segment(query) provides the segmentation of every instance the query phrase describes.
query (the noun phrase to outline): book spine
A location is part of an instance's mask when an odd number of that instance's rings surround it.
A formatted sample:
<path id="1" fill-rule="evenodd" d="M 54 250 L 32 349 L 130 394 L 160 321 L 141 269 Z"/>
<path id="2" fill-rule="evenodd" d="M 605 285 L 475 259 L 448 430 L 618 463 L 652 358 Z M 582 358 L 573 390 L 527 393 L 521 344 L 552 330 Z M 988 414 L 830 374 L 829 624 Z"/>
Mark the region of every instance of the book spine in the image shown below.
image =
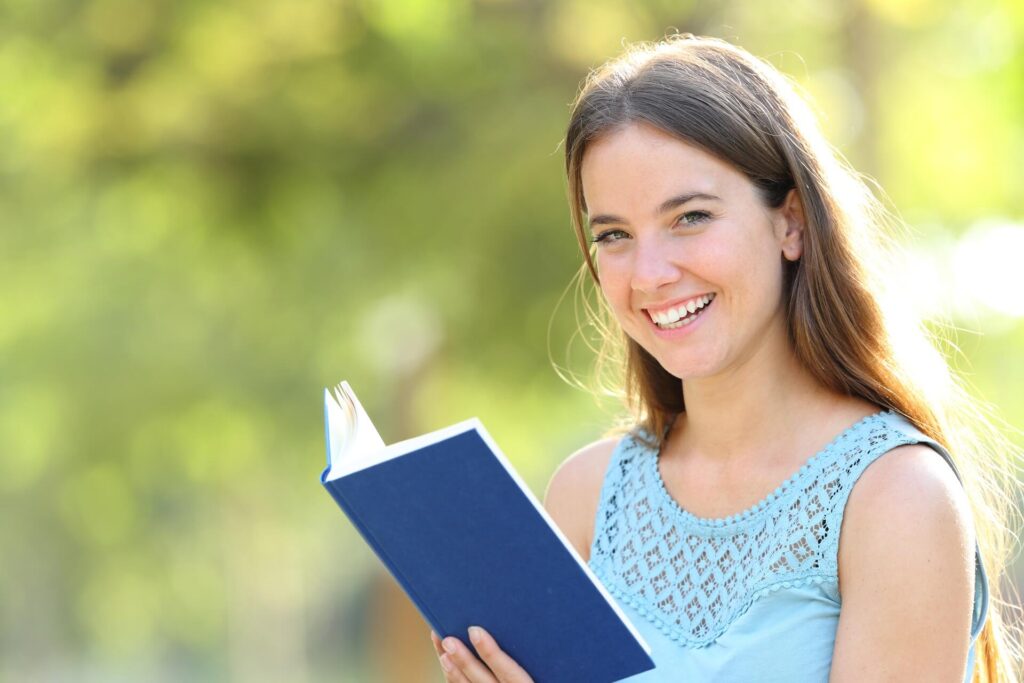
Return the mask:
<path id="1" fill-rule="evenodd" d="M 375 553 L 417 608 L 423 618 L 440 637 L 444 637 L 449 634 L 437 618 L 433 615 L 401 572 L 376 540 L 369 528 L 358 516 L 350 505 L 345 501 L 343 493 L 334 481 L 322 481 L 322 483 L 362 537 Z"/>

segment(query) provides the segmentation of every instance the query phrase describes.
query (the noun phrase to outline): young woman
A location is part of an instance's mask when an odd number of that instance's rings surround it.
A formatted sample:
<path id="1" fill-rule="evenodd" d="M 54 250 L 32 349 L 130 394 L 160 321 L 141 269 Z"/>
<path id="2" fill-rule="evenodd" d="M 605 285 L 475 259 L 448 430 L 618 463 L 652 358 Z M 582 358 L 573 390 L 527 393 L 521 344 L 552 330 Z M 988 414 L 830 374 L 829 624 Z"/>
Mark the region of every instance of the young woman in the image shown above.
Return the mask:
<path id="1" fill-rule="evenodd" d="M 920 330 L 889 311 L 895 299 L 875 266 L 886 218 L 864 185 L 825 142 L 810 111 L 785 78 L 770 65 L 723 41 L 687 35 L 633 48 L 589 77 L 574 107 L 565 144 L 571 210 L 585 262 L 610 313 L 607 343 L 622 343 L 626 393 L 635 424 L 625 435 L 596 442 L 567 458 L 550 481 L 544 505 L 652 647 L 657 667 L 628 681 L 836 681 L 1009 681 L 1015 662 L 994 596 L 1006 557 L 1006 494 L 1013 483 L 1001 468 L 1011 450 L 993 450 L 978 434 L 997 437 Z M 485 631 L 472 652 L 459 638 L 432 639 L 449 683 L 518 683 L 532 679 Z"/>

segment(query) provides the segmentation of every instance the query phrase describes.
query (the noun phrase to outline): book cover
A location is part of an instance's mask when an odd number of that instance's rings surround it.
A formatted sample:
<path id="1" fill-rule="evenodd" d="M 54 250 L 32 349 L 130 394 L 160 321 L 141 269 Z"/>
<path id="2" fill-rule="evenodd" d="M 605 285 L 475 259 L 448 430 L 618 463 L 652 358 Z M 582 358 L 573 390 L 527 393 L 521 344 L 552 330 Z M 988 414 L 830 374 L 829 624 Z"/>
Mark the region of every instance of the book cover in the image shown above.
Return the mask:
<path id="1" fill-rule="evenodd" d="M 655 667 L 648 646 L 534 496 L 476 418 L 386 447 L 348 385 L 344 382 L 332 391 L 325 390 L 325 426 L 329 464 L 320 477 L 323 485 L 420 612 L 427 624 L 441 636 L 455 635 L 471 649 L 467 627 L 480 624 L 538 683 L 611 683 Z"/>

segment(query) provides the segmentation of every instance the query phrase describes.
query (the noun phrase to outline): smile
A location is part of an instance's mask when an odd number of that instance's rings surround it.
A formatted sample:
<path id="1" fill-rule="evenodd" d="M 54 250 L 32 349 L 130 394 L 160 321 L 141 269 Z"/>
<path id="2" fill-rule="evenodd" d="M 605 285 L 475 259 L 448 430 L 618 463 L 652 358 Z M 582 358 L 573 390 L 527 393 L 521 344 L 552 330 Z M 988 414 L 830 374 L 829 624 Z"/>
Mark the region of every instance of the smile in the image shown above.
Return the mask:
<path id="1" fill-rule="evenodd" d="M 714 299 L 716 294 L 712 293 L 692 299 L 672 308 L 658 312 L 648 312 L 651 318 L 660 329 L 667 330 L 675 329 L 689 324 L 695 320 Z"/>

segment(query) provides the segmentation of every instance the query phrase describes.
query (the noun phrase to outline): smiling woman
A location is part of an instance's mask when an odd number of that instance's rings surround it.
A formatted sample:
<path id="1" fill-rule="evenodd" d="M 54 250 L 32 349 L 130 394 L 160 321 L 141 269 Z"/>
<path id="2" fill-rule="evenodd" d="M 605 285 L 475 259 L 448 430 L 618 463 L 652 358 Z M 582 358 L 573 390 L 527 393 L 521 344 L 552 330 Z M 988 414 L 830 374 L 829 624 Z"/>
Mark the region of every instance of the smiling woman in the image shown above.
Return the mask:
<path id="1" fill-rule="evenodd" d="M 647 123 L 631 123 L 591 143 L 579 171 L 591 219 L 602 291 L 624 333 L 650 352 L 672 376 L 690 379 L 728 371 L 729 366 L 742 363 L 748 351 L 774 335 L 781 351 L 785 333 L 780 255 L 792 262 L 800 255 L 802 214 L 795 191 L 790 191 L 784 204 L 776 210 L 765 205 L 755 185 L 728 163 Z"/>
<path id="2" fill-rule="evenodd" d="M 677 681 L 1016 681 L 1016 642 L 1004 626 L 996 597 L 1005 567 L 1011 479 L 999 478 L 1014 451 L 991 426 L 923 332 L 886 313 L 895 298 L 877 264 L 889 220 L 861 180 L 825 142 L 806 103 L 774 67 L 723 41 L 686 35 L 634 47 L 590 76 L 575 103 L 565 142 L 570 208 L 584 263 L 603 297 L 607 348 L 625 347 L 622 377 L 632 428 L 573 453 L 551 478 L 544 505 L 652 647 L 656 668 L 628 680 L 638 683 Z M 454 637 L 434 642 L 448 681 L 529 681 L 530 677 L 484 633 L 479 660 Z"/>

